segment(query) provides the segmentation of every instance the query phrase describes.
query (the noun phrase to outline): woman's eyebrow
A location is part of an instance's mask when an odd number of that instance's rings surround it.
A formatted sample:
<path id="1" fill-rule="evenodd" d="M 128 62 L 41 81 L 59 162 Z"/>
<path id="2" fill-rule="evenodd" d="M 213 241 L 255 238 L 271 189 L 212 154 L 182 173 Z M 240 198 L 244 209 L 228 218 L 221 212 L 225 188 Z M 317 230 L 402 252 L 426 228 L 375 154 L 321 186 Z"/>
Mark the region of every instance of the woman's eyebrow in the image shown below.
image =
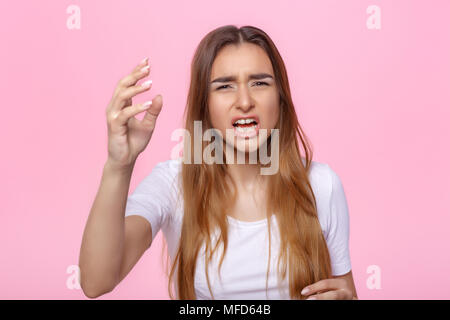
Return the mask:
<path id="1" fill-rule="evenodd" d="M 247 77 L 251 80 L 258 80 L 266 78 L 272 78 L 273 80 L 273 76 L 269 74 L 265 73 L 259 73 L 257 74 L 252 74 Z M 236 81 L 237 78 L 234 76 L 225 76 L 223 77 L 219 77 L 210 82 L 212 83 L 218 83 L 225 82 Z"/>

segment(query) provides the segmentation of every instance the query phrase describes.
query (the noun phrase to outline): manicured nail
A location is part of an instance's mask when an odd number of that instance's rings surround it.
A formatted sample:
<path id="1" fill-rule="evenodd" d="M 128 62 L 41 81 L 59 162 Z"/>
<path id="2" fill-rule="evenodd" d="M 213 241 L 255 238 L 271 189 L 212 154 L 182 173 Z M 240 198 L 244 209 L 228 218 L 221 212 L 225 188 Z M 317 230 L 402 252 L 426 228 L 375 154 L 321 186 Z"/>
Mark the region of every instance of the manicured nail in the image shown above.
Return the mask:
<path id="1" fill-rule="evenodd" d="M 150 66 L 146 65 L 148 66 L 146 66 L 141 69 L 140 70 L 141 73 L 146 72 L 149 70 Z"/>
<path id="2" fill-rule="evenodd" d="M 308 287 L 305 287 L 301 292 L 302 296 L 303 295 L 307 294 L 310 290 Z"/>
<path id="3" fill-rule="evenodd" d="M 142 84 L 141 86 L 146 88 L 150 87 L 150 86 L 152 82 L 152 80 L 149 80 L 143 83 Z"/>
<path id="4" fill-rule="evenodd" d="M 143 59 L 140 64 L 143 65 L 147 64 L 148 58 L 149 57 L 147 57 Z"/>
<path id="5" fill-rule="evenodd" d="M 317 300 L 317 298 L 313 296 L 310 297 L 305 300 Z"/>
<path id="6" fill-rule="evenodd" d="M 143 110 L 147 109 L 151 106 L 152 102 L 153 101 L 149 101 L 145 102 L 145 103 L 141 105 L 141 107 Z"/>

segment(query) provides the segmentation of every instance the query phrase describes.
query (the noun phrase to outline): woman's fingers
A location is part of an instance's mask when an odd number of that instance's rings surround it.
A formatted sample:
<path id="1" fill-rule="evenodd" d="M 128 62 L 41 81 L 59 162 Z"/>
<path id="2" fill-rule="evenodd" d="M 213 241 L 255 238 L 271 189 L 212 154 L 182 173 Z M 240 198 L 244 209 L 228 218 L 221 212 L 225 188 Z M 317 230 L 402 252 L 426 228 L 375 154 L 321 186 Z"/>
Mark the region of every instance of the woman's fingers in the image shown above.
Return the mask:
<path id="1" fill-rule="evenodd" d="M 326 299 L 324 300 L 333 299 L 351 299 L 352 295 L 351 291 L 347 287 L 345 279 L 337 279 L 334 278 L 330 279 L 324 279 L 310 285 L 306 287 L 302 290 L 301 295 L 308 296 L 307 300 L 319 299 Z"/>
<path id="2" fill-rule="evenodd" d="M 130 102 L 132 97 L 144 91 L 148 90 L 151 86 L 151 80 L 145 82 L 140 85 L 135 85 L 139 80 L 149 75 L 151 67 L 147 64 L 148 60 L 144 59 L 141 63 L 134 68 L 132 72 L 120 80 L 116 86 L 113 95 L 109 108 L 112 111 L 118 111 L 124 107 L 131 104 Z M 141 86 L 145 84 L 148 86 Z"/>
<path id="3" fill-rule="evenodd" d="M 326 290 L 339 289 L 344 286 L 345 286 L 345 280 L 341 279 L 323 279 L 304 288 L 301 293 L 303 295 L 309 296 L 318 292 Z"/>
<path id="4" fill-rule="evenodd" d="M 148 80 L 139 85 L 129 87 L 125 89 L 120 90 L 117 95 L 113 98 L 112 105 L 112 110 L 119 110 L 128 105 L 127 102 L 128 101 L 133 97 L 140 93 L 141 93 L 150 89 L 152 85 L 152 80 Z"/>
<path id="5" fill-rule="evenodd" d="M 148 63 L 148 58 L 146 58 L 140 62 L 128 75 L 123 78 L 119 80 L 118 85 L 117 87 L 122 88 L 126 88 L 130 86 L 135 85 L 138 80 L 142 78 L 151 67 Z"/>
<path id="6" fill-rule="evenodd" d="M 118 125 L 123 125 L 127 123 L 130 118 L 146 110 L 151 107 L 152 103 L 152 101 L 151 100 L 140 104 L 138 104 L 126 107 L 120 111 L 117 115 L 116 120 L 115 120 Z"/>
<path id="7" fill-rule="evenodd" d="M 349 291 L 345 289 L 340 289 L 336 290 L 332 290 L 317 294 L 311 296 L 306 299 L 307 300 L 345 300 L 352 299 L 351 293 L 347 292 Z"/>

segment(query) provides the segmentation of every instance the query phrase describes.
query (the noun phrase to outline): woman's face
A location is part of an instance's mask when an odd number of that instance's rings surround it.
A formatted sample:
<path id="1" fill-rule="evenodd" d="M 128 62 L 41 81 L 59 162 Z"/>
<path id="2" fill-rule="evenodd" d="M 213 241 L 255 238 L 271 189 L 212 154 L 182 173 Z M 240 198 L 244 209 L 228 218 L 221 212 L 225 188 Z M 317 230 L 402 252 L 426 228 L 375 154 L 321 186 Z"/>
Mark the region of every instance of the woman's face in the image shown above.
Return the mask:
<path id="1" fill-rule="evenodd" d="M 255 152 L 265 142 L 278 121 L 279 113 L 279 96 L 275 81 L 275 77 L 270 59 L 263 49 L 256 45 L 245 43 L 238 46 L 228 45 L 221 49 L 213 62 L 210 81 L 209 102 L 209 110 L 212 126 L 223 136 L 228 148 L 232 146 L 239 152 Z M 262 134 L 259 129 L 267 129 L 267 135 Z M 245 117 L 249 120 L 241 120 Z M 256 123 L 250 121 L 255 119 Z"/>

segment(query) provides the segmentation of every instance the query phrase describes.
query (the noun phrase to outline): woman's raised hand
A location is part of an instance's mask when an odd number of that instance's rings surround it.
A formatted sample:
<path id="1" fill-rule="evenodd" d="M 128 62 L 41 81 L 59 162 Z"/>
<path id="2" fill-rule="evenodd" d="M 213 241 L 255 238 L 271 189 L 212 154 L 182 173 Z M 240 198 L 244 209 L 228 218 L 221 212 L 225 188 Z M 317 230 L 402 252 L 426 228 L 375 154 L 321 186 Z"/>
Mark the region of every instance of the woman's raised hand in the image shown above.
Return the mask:
<path id="1" fill-rule="evenodd" d="M 141 104 L 132 105 L 132 97 L 151 88 L 151 80 L 143 82 L 142 85 L 135 85 L 139 80 L 149 75 L 150 71 L 150 65 L 148 65 L 148 57 L 138 64 L 132 72 L 120 80 L 117 85 L 113 94 L 112 98 L 107 107 L 106 112 L 108 132 L 108 162 L 118 168 L 124 168 L 132 166 L 141 152 L 145 149 L 149 142 L 156 124 L 156 120 L 161 110 L 163 102 L 160 94 L 153 99 Z M 141 120 L 135 119 L 136 114 L 146 111 L 144 118 Z"/>

